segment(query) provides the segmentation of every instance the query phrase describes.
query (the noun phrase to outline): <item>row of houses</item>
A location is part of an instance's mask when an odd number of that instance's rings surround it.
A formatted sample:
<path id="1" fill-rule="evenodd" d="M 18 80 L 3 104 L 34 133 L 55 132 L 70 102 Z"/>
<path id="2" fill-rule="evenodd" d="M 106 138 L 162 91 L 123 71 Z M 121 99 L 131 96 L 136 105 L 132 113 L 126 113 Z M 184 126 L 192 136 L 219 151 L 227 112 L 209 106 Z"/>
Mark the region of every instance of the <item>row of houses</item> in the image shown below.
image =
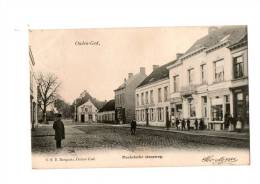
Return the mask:
<path id="1" fill-rule="evenodd" d="M 123 82 L 119 87 L 114 90 L 115 95 L 115 99 L 110 100 L 105 102 L 99 102 L 99 103 L 95 100 L 85 91 L 82 92 L 79 99 L 82 99 L 87 96 L 87 100 L 85 100 L 81 103 L 75 103 L 75 113 L 74 117 L 75 121 L 82 122 L 95 122 L 112 123 L 116 123 L 121 124 L 130 122 L 131 120 L 135 118 L 135 89 L 147 76 L 145 73 L 145 68 L 140 66 L 140 70 L 137 74 L 129 73 L 127 78 L 125 78 Z"/>
<path id="2" fill-rule="evenodd" d="M 140 68 L 140 72 L 136 74 L 129 73 L 128 76 L 120 86 L 114 90 L 115 95 L 115 99 L 109 101 L 103 106 L 98 108 L 90 101 L 78 107 L 78 118 L 82 120 L 83 112 L 94 112 L 94 114 L 86 116 L 91 120 L 101 122 L 128 123 L 135 118 L 138 125 L 159 126 L 166 126 L 166 122 L 177 118 L 182 119 L 190 119 L 192 125 L 195 119 L 203 119 L 207 128 L 213 130 L 221 130 L 225 129 L 225 121 L 228 114 L 237 119 L 243 122 L 243 128 L 249 128 L 249 104 L 248 81 L 248 63 L 247 30 L 245 26 L 225 26 L 223 27 L 210 27 L 207 35 L 198 40 L 184 53 L 180 53 L 176 54 L 176 59 L 161 66 L 153 65 L 153 70 L 150 75 L 146 75 L 144 66 Z M 91 106 L 92 110 L 83 110 Z"/>
<path id="3" fill-rule="evenodd" d="M 215 27 L 209 28 L 208 35 L 198 40 L 183 54 L 177 54 L 176 59 L 160 67 L 154 66 L 154 70 L 136 89 L 135 95 L 137 123 L 156 126 L 165 126 L 167 121 L 171 118 L 190 119 L 192 123 L 196 119 L 203 119 L 208 129 L 217 130 L 223 130 L 225 127 L 225 118 L 228 113 L 236 119 L 240 119 L 243 124 L 243 128 L 249 128 L 249 106 L 248 83 L 248 65 L 247 30 L 245 26 L 228 26 L 219 28 Z"/>

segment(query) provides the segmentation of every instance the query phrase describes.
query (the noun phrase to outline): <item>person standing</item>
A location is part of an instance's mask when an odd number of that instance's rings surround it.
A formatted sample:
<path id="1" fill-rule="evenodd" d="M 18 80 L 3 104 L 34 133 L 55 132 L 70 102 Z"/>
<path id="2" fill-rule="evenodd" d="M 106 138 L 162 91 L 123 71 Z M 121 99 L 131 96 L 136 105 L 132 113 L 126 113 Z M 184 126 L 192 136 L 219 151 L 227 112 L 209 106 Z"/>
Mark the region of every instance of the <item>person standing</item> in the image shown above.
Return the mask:
<path id="1" fill-rule="evenodd" d="M 136 122 L 137 121 L 133 120 L 131 122 L 131 135 L 135 135 L 136 131 Z"/>
<path id="2" fill-rule="evenodd" d="M 204 129 L 204 122 L 202 118 L 200 120 L 199 129 L 202 130 Z"/>
<path id="3" fill-rule="evenodd" d="M 196 117 L 194 124 L 195 126 L 195 130 L 198 130 L 198 121 Z"/>
<path id="4" fill-rule="evenodd" d="M 190 119 L 188 117 L 187 122 L 187 129 L 189 132 L 190 128 Z"/>
<path id="5" fill-rule="evenodd" d="M 181 130 L 185 130 L 185 119 L 183 118 L 181 122 Z"/>
<path id="6" fill-rule="evenodd" d="M 176 124 L 177 129 L 178 131 L 179 127 L 180 122 L 178 118 L 176 118 Z"/>
<path id="7" fill-rule="evenodd" d="M 62 139 L 65 139 L 65 130 L 63 122 L 61 120 L 61 114 L 57 114 L 57 116 L 56 114 L 57 118 L 55 122 L 53 124 L 53 128 L 55 131 L 56 149 L 57 148 L 61 148 L 61 143 Z"/>

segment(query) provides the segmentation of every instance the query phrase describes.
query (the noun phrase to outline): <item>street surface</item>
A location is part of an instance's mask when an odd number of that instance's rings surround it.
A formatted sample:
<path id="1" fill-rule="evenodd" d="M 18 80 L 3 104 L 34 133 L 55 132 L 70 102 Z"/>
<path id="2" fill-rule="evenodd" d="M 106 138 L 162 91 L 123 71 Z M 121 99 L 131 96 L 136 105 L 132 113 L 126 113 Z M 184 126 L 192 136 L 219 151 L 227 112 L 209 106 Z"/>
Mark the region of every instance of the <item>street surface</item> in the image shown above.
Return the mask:
<path id="1" fill-rule="evenodd" d="M 32 132 L 32 153 L 56 153 L 62 151 L 69 153 L 73 153 L 77 150 L 91 151 L 96 150 L 106 150 L 119 149 L 133 152 L 143 150 L 163 150 L 168 149 L 178 151 L 198 151 L 209 150 L 213 151 L 228 150 L 249 150 L 249 140 L 230 139 L 221 137 L 213 137 L 202 135 L 195 135 L 178 132 L 172 132 L 148 129 L 138 128 L 137 129 L 136 135 L 130 135 L 130 128 L 118 125 L 90 124 L 87 123 L 83 124 L 76 124 L 72 122 L 65 122 L 65 139 L 62 143 L 62 149 L 58 151 L 55 147 L 54 132 L 52 128 L 52 124 L 39 126 L 36 130 Z"/>

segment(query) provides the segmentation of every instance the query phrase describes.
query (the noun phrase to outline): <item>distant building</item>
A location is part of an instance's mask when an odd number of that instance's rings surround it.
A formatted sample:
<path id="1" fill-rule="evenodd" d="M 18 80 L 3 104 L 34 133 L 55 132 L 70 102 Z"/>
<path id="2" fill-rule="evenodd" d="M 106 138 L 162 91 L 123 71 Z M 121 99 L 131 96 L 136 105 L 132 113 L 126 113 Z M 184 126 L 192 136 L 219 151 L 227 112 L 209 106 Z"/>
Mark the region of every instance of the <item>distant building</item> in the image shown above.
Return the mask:
<path id="1" fill-rule="evenodd" d="M 105 123 L 115 123 L 115 101 L 114 99 L 109 101 L 98 111 L 97 116 L 97 118 L 98 122 Z"/>
<path id="2" fill-rule="evenodd" d="M 30 69 L 30 110 L 31 128 L 33 129 L 38 125 L 37 112 L 38 111 L 37 108 L 38 107 L 37 98 L 38 91 L 37 84 L 37 80 L 36 76 L 34 72 L 35 61 L 31 50 L 31 47 L 29 47 L 29 53 L 30 63 L 29 61 Z"/>
<path id="3" fill-rule="evenodd" d="M 169 83 L 169 72 L 167 67 L 176 61 L 171 62 L 166 64 L 160 67 L 157 65 L 153 65 L 153 70 L 151 74 L 147 77 L 144 80 L 136 89 L 135 93 L 136 113 L 136 118 L 137 124 L 141 125 L 162 126 L 166 126 L 166 122 L 170 117 L 170 101 L 169 96 L 170 98 L 169 88 L 170 84 Z"/>
<path id="4" fill-rule="evenodd" d="M 167 67 L 169 69 L 170 89 L 170 103 L 173 115 L 185 118 L 190 118 L 192 122 L 196 118 L 203 118 L 208 129 L 215 130 L 221 130 L 228 128 L 225 124 L 227 114 L 231 114 L 235 119 L 241 118 L 243 123 L 244 128 L 248 127 L 249 121 L 249 110 L 248 105 L 249 101 L 248 90 L 248 72 L 247 39 L 247 30 L 245 26 L 226 26 L 219 28 L 210 28 L 208 34 L 195 42 L 175 63 Z"/>
<path id="5" fill-rule="evenodd" d="M 100 101 L 90 95 L 87 91 L 88 90 L 84 90 L 77 99 L 75 99 L 73 103 L 74 109 L 74 113 L 73 118 L 75 122 L 79 122 L 96 121 L 97 119 L 97 111 L 103 107 L 106 103 L 105 101 Z M 90 111 L 88 111 L 88 107 L 86 110 L 89 112 L 84 111 L 82 107 L 87 105 L 90 105 L 90 102 L 92 105 L 90 106 L 94 107 L 91 109 L 91 113 L 93 109 L 97 109 L 96 110 L 95 114 L 90 113 Z M 89 102 L 88 103 L 88 104 L 85 103 Z M 79 108 L 80 107 L 82 108 Z"/>
<path id="6" fill-rule="evenodd" d="M 78 121 L 83 123 L 86 122 L 96 122 L 97 120 L 97 116 L 98 108 L 89 98 L 89 100 L 82 104 L 77 107 L 77 114 L 78 118 L 77 116 Z"/>
<path id="7" fill-rule="evenodd" d="M 135 90 L 138 85 L 147 77 L 145 73 L 145 68 L 141 66 L 139 74 L 133 75 L 133 73 L 129 73 L 128 75 L 128 79 L 125 79 L 123 84 L 121 84 L 118 88 L 114 90 L 115 94 L 115 118 L 116 122 L 121 124 L 124 123 L 129 123 L 134 117 L 135 119 Z"/>

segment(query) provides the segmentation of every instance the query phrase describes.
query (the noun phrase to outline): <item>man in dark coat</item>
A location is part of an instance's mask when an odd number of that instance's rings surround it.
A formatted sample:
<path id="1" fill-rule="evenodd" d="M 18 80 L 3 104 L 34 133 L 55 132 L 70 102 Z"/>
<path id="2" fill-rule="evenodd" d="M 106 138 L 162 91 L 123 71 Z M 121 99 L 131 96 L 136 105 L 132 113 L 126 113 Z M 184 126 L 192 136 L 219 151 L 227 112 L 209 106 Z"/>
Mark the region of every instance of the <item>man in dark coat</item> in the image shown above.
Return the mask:
<path id="1" fill-rule="evenodd" d="M 187 129 L 189 132 L 190 128 L 190 119 L 187 119 Z"/>
<path id="2" fill-rule="evenodd" d="M 202 118 L 200 120 L 199 128 L 200 130 L 204 130 L 204 122 Z"/>
<path id="3" fill-rule="evenodd" d="M 183 118 L 181 122 L 181 130 L 185 130 L 185 119 Z"/>
<path id="4" fill-rule="evenodd" d="M 177 131 L 179 128 L 179 123 L 180 123 L 178 118 L 176 118 L 176 123 Z"/>
<path id="5" fill-rule="evenodd" d="M 136 122 L 137 121 L 133 120 L 131 122 L 131 135 L 135 135 L 136 129 Z"/>
<path id="6" fill-rule="evenodd" d="M 196 131 L 197 129 L 198 131 L 198 122 L 197 118 L 196 118 L 194 123 Z"/>
<path id="7" fill-rule="evenodd" d="M 56 149 L 57 148 L 61 148 L 61 143 L 62 139 L 65 139 L 65 131 L 63 122 L 61 120 L 61 114 L 57 114 L 57 116 L 56 114 L 57 118 L 55 122 L 53 124 L 53 128 L 55 131 Z"/>

